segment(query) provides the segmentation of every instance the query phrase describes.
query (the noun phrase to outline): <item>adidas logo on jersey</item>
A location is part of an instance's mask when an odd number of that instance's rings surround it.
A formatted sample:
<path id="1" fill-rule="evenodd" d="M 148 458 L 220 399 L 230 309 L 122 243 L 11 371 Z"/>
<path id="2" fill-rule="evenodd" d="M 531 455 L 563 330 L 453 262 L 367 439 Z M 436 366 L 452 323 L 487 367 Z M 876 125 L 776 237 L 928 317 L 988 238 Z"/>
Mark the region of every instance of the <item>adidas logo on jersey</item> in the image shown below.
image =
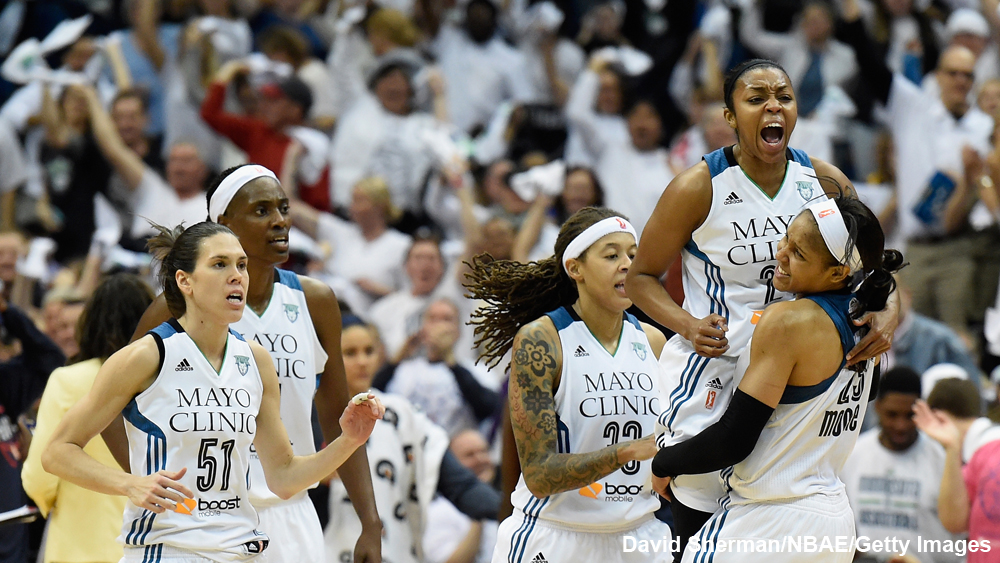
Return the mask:
<path id="1" fill-rule="evenodd" d="M 185 358 L 176 366 L 175 371 L 193 371 L 193 367 L 191 366 L 186 358 Z"/>
<path id="2" fill-rule="evenodd" d="M 715 378 L 705 383 L 705 387 L 721 390 L 724 388 L 719 378 Z"/>
<path id="3" fill-rule="evenodd" d="M 576 357 L 580 357 L 589 356 L 589 354 L 580 344 L 575 351 L 574 356 Z"/>
<path id="4" fill-rule="evenodd" d="M 731 192 L 726 198 L 724 202 L 724 205 L 738 204 L 744 202 L 735 192 Z"/>
<path id="5" fill-rule="evenodd" d="M 548 563 L 541 551 L 530 561 L 533 563 Z"/>

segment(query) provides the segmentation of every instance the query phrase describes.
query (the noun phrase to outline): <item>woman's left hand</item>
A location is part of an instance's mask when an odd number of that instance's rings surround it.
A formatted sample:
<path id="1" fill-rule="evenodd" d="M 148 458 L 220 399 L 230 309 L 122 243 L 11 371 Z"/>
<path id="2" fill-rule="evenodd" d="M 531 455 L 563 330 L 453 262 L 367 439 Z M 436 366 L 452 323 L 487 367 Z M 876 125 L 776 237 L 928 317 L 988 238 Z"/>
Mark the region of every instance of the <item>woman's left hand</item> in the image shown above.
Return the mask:
<path id="1" fill-rule="evenodd" d="M 353 443 L 360 445 L 366 442 L 372 431 L 377 420 L 382 419 L 386 408 L 374 394 L 369 393 L 367 399 L 359 405 L 351 400 L 340 419 L 340 424 L 343 437 Z"/>
<path id="2" fill-rule="evenodd" d="M 669 493 L 669 485 L 672 480 L 672 477 L 665 477 L 661 478 L 654 475 L 652 477 L 652 489 L 662 497 L 668 500 L 672 500 L 672 499 Z"/>
<path id="3" fill-rule="evenodd" d="M 869 331 L 865 336 L 847 355 L 847 364 L 852 365 L 878 356 L 886 352 L 890 349 L 895 331 L 899 324 L 899 303 L 898 292 L 893 292 L 889 297 L 886 307 L 881 311 L 867 313 L 859 319 L 854 321 L 857 326 L 869 325 Z"/>

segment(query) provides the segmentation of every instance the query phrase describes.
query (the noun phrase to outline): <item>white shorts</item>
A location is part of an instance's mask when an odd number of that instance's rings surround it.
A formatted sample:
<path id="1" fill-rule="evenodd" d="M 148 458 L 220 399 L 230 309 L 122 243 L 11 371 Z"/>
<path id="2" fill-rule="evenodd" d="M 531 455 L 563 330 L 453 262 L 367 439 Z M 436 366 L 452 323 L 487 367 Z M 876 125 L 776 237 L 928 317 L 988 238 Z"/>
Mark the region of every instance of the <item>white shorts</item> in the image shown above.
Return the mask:
<path id="1" fill-rule="evenodd" d="M 322 527 L 308 494 L 303 492 L 290 500 L 258 509 L 260 523 L 257 529 L 266 534 L 270 539 L 270 544 L 266 551 L 268 563 L 292 563 L 325 562 L 325 554 Z"/>
<path id="2" fill-rule="evenodd" d="M 849 543 L 855 532 L 854 516 L 846 495 L 840 494 L 834 497 L 816 496 L 790 503 L 733 505 L 726 509 L 719 509 L 688 544 L 681 563 L 789 563 L 805 561 L 812 563 L 852 563 L 855 553 Z"/>
<path id="3" fill-rule="evenodd" d="M 737 361 L 736 357 L 705 358 L 697 355 L 688 341 L 676 334 L 664 346 L 659 359 L 662 370 L 660 405 L 664 409 L 658 420 L 657 431 L 658 444 L 662 447 L 689 439 L 719 420 L 726 409 L 733 392 L 732 383 Z M 679 476 L 672 482 L 671 491 L 677 500 L 690 508 L 708 513 L 715 513 L 720 507 L 720 500 L 727 495 L 718 471 L 711 473 Z M 672 431 L 661 439 L 660 434 L 668 429 Z"/>
<path id="4" fill-rule="evenodd" d="M 157 563 L 161 562 L 178 563 L 212 563 L 227 562 L 254 563 L 264 563 L 268 561 L 266 554 L 270 552 L 270 545 L 263 553 L 242 556 L 225 552 L 220 552 L 217 557 L 207 557 L 184 550 L 161 544 L 156 544 L 144 547 L 125 547 L 123 557 L 119 563 L 145 563 L 150 562 Z"/>
<path id="5" fill-rule="evenodd" d="M 672 538 L 671 530 L 667 525 L 650 516 L 629 529 L 613 533 L 573 530 L 550 526 L 527 517 L 518 509 L 500 524 L 493 556 L 492 563 L 581 563 L 588 562 L 615 563 L 669 563 L 672 559 L 670 549 Z M 645 540 L 653 548 L 639 552 L 639 542 Z"/>

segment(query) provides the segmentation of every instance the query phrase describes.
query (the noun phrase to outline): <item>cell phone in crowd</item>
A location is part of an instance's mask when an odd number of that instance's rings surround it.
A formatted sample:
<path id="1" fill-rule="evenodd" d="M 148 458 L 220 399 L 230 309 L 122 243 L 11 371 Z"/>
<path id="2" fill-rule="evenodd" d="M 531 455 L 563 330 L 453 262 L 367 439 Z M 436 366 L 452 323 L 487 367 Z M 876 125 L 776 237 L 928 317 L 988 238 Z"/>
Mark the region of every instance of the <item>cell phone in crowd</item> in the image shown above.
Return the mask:
<path id="1" fill-rule="evenodd" d="M 934 226 L 939 225 L 947 202 L 956 187 L 955 181 L 949 176 L 938 170 L 931 178 L 920 199 L 913 209 L 916 216 L 927 226 Z"/>

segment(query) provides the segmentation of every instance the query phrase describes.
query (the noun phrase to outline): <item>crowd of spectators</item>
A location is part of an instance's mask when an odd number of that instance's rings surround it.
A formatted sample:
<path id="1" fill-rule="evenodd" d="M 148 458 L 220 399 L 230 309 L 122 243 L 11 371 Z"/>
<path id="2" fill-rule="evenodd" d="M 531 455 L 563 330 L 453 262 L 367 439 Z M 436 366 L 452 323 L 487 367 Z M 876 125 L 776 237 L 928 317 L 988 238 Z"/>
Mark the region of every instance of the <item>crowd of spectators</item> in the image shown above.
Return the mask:
<path id="1" fill-rule="evenodd" d="M 551 255 L 558 226 L 586 205 L 605 205 L 626 213 L 640 233 L 666 184 L 704 154 L 736 141 L 723 113 L 722 84 L 726 69 L 757 55 L 783 64 L 796 91 L 799 117 L 790 144 L 842 168 L 911 264 L 901 271 L 902 319 L 882 373 L 890 373 L 856 452 L 867 473 L 851 473 L 860 529 L 901 530 L 949 537 L 933 509 L 945 466 L 945 450 L 914 427 L 909 412 L 921 391 L 920 374 L 941 364 L 976 387 L 982 412 L 995 408 L 1000 372 L 1000 156 L 1000 12 L 994 0 L 11 0 L 0 11 L 0 368 L 23 374 L 0 382 L 0 509 L 18 508 L 25 500 L 17 484 L 19 416 L 28 418 L 51 370 L 80 353 L 77 323 L 85 303 L 107 274 L 126 270 L 152 280 L 144 245 L 152 222 L 168 225 L 199 223 L 208 214 L 204 191 L 215 172 L 248 161 L 272 168 L 292 201 L 291 259 L 285 267 L 329 283 L 347 311 L 377 335 L 377 362 L 369 368 L 375 388 L 405 397 L 461 451 L 488 449 L 497 461 L 504 372 L 479 366 L 470 319 L 478 304 L 464 296 L 465 262 L 486 251 L 495 259 L 532 260 Z M 428 561 L 488 561 L 493 528 L 469 520 L 447 501 L 426 499 L 432 511 L 456 530 L 424 552 Z M 29 542 L 22 526 L 1 526 L 0 562 L 26 563 Z M 893 513 L 880 485 L 917 483 L 908 511 Z M 495 482 L 493 468 L 469 455 L 467 466 L 484 481 Z M 906 466 L 915 477 L 880 477 L 876 472 Z M 40 345 L 54 361 L 43 362 L 27 352 Z"/>

